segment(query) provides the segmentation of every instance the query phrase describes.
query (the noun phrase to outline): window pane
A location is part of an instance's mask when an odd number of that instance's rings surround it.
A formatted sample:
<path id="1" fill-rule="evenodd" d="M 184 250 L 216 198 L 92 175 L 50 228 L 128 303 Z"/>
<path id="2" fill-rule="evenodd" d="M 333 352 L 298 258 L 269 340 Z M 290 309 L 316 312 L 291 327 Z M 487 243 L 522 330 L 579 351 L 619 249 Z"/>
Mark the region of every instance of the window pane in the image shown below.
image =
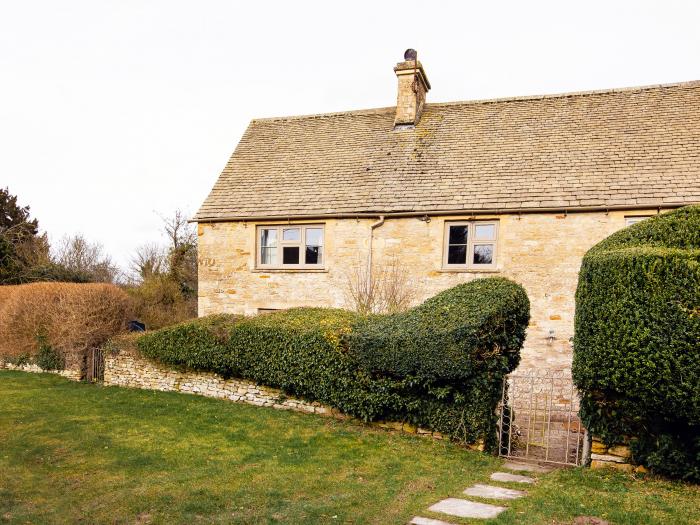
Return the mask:
<path id="1" fill-rule="evenodd" d="M 637 217 L 627 217 L 625 218 L 626 222 L 626 226 L 629 226 L 638 223 L 649 217 L 643 217 L 639 216 Z"/>
<path id="2" fill-rule="evenodd" d="M 495 225 L 491 224 L 475 224 L 475 228 L 474 237 L 475 240 L 495 240 Z"/>
<path id="3" fill-rule="evenodd" d="M 323 245 L 323 229 L 319 228 L 306 228 L 306 246 L 319 246 Z"/>
<path id="4" fill-rule="evenodd" d="M 310 264 L 322 264 L 322 247 L 318 246 L 307 246 L 305 253 L 305 264 L 309 265 Z"/>
<path id="5" fill-rule="evenodd" d="M 466 245 L 455 245 L 448 247 L 448 264 L 466 264 Z"/>
<path id="6" fill-rule="evenodd" d="M 299 264 L 299 258 L 300 250 L 298 246 L 283 246 L 283 264 Z"/>
<path id="7" fill-rule="evenodd" d="M 474 251 L 473 264 L 492 264 L 493 258 L 493 245 L 487 244 L 480 245 L 474 245 Z"/>
<path id="8" fill-rule="evenodd" d="M 273 265 L 276 264 L 277 248 L 273 247 L 272 248 L 268 247 L 261 247 L 261 264 L 269 264 Z"/>
<path id="9" fill-rule="evenodd" d="M 449 244 L 467 244 L 467 239 L 468 225 L 457 225 L 455 226 L 450 226 L 449 235 Z"/>
<path id="10" fill-rule="evenodd" d="M 299 241 L 300 239 L 300 229 L 298 228 L 293 228 L 291 229 L 283 229 L 283 236 L 282 236 L 284 241 Z"/>
<path id="11" fill-rule="evenodd" d="M 273 247 L 277 246 L 277 229 L 261 229 L 261 246 L 266 247 Z"/>

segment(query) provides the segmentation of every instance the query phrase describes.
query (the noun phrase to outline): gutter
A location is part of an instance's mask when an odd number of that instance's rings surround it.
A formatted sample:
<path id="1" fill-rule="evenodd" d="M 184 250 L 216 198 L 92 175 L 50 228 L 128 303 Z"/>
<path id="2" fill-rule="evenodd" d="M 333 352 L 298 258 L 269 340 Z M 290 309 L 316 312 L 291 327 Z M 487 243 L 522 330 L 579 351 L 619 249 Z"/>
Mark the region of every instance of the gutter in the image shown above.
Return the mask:
<path id="1" fill-rule="evenodd" d="M 460 215 L 474 216 L 493 215 L 512 215 L 546 213 L 575 213 L 644 210 L 656 209 L 656 210 L 677 208 L 693 204 L 693 202 L 664 202 L 660 203 L 638 204 L 630 205 L 550 207 L 510 208 L 478 209 L 459 209 L 389 212 L 334 213 L 321 214 L 291 215 L 226 216 L 214 218 L 191 219 L 187 222 L 200 223 L 265 221 L 276 220 L 290 221 L 295 220 L 375 218 L 379 216 L 384 218 L 429 217 Z"/>

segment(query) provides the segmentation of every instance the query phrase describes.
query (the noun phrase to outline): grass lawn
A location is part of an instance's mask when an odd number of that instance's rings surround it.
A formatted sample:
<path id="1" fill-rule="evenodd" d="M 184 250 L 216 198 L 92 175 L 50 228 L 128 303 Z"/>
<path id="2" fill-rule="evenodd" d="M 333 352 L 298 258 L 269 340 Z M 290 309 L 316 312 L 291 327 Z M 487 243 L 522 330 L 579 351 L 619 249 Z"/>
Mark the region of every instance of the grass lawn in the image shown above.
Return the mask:
<path id="1" fill-rule="evenodd" d="M 446 443 L 387 433 L 315 416 L 260 408 L 180 394 L 103 387 L 73 383 L 53 375 L 0 371 L 0 523 L 224 523 L 247 524 L 270 523 L 353 523 L 404 524 L 414 515 L 431 516 L 424 509 L 446 496 L 458 496 L 470 483 L 486 482 L 501 460 Z M 699 486 L 577 469 L 549 473 L 495 521 L 449 520 L 455 523 L 532 524 L 571 523 L 576 516 L 600 516 L 616 524 L 700 524 L 700 490 Z"/>

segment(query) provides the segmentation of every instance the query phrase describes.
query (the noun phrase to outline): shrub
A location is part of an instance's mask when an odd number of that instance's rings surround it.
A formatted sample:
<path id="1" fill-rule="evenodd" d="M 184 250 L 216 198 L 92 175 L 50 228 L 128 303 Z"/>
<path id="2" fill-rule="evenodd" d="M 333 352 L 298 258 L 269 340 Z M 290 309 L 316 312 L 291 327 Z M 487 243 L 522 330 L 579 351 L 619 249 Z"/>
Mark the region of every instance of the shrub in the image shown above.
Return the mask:
<path id="1" fill-rule="evenodd" d="M 82 369 L 88 349 L 100 346 L 111 337 L 125 329 L 131 306 L 128 296 L 116 286 L 107 284 L 39 283 L 14 286 L 11 292 L 0 304 L 0 332 L 3 336 L 0 340 L 0 355 L 10 361 L 26 354 L 52 368 Z"/>
<path id="2" fill-rule="evenodd" d="M 49 371 L 54 370 L 64 370 L 64 362 L 63 358 L 56 350 L 52 348 L 45 333 L 41 332 L 37 336 L 38 351 L 36 357 L 36 364 L 43 370 Z"/>
<path id="3" fill-rule="evenodd" d="M 700 481 L 700 207 L 692 206 L 651 218 L 614 234 L 592 248 L 583 259 L 576 297 L 576 310 L 573 375 L 582 397 L 581 416 L 587 428 L 610 444 L 631 438 L 634 461 L 645 464 L 660 473 Z"/>
<path id="4" fill-rule="evenodd" d="M 136 342 L 142 355 L 169 364 L 244 378 L 281 389 L 287 394 L 326 404 L 367 421 L 386 419 L 404 421 L 436 430 L 464 442 L 494 438 L 495 410 L 503 376 L 516 366 L 529 316 L 529 303 L 522 287 L 504 279 L 483 279 L 460 285 L 439 295 L 405 314 L 366 317 L 346 310 L 314 308 L 300 308 L 249 318 L 219 316 L 192 321 L 143 335 Z"/>
<path id="5" fill-rule="evenodd" d="M 447 290 L 404 313 L 372 318 L 361 324 L 349 337 L 350 350 L 356 355 L 360 367 L 373 378 L 391 380 L 400 388 L 402 398 L 411 400 L 416 409 L 416 419 L 453 436 L 461 433 L 463 440 L 473 440 L 474 433 L 485 434 L 495 423 L 495 408 L 502 392 L 502 378 L 517 366 L 529 318 L 529 302 L 524 288 L 502 277 L 476 280 Z"/>

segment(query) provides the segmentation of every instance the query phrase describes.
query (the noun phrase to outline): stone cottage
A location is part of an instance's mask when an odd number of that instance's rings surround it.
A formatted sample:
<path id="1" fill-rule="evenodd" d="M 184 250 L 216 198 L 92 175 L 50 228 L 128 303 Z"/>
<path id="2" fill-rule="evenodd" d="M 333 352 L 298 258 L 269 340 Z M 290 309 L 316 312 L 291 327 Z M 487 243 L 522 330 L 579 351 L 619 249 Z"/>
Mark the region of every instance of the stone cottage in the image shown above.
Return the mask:
<path id="1" fill-rule="evenodd" d="M 463 281 L 499 274 L 521 283 L 530 295 L 532 315 L 521 367 L 570 368 L 575 289 L 582 255 L 595 243 L 631 223 L 675 207 L 700 202 L 700 82 L 553 95 L 428 104 L 425 98 L 431 86 L 422 64 L 411 53 L 393 68 L 398 80 L 397 107 L 253 120 L 195 218 L 199 238 L 199 315 L 225 312 L 251 314 L 300 306 L 348 306 L 347 291 L 353 268 L 370 267 L 375 273 L 388 264 L 400 264 L 401 273 L 415 289 L 415 303 Z"/>

